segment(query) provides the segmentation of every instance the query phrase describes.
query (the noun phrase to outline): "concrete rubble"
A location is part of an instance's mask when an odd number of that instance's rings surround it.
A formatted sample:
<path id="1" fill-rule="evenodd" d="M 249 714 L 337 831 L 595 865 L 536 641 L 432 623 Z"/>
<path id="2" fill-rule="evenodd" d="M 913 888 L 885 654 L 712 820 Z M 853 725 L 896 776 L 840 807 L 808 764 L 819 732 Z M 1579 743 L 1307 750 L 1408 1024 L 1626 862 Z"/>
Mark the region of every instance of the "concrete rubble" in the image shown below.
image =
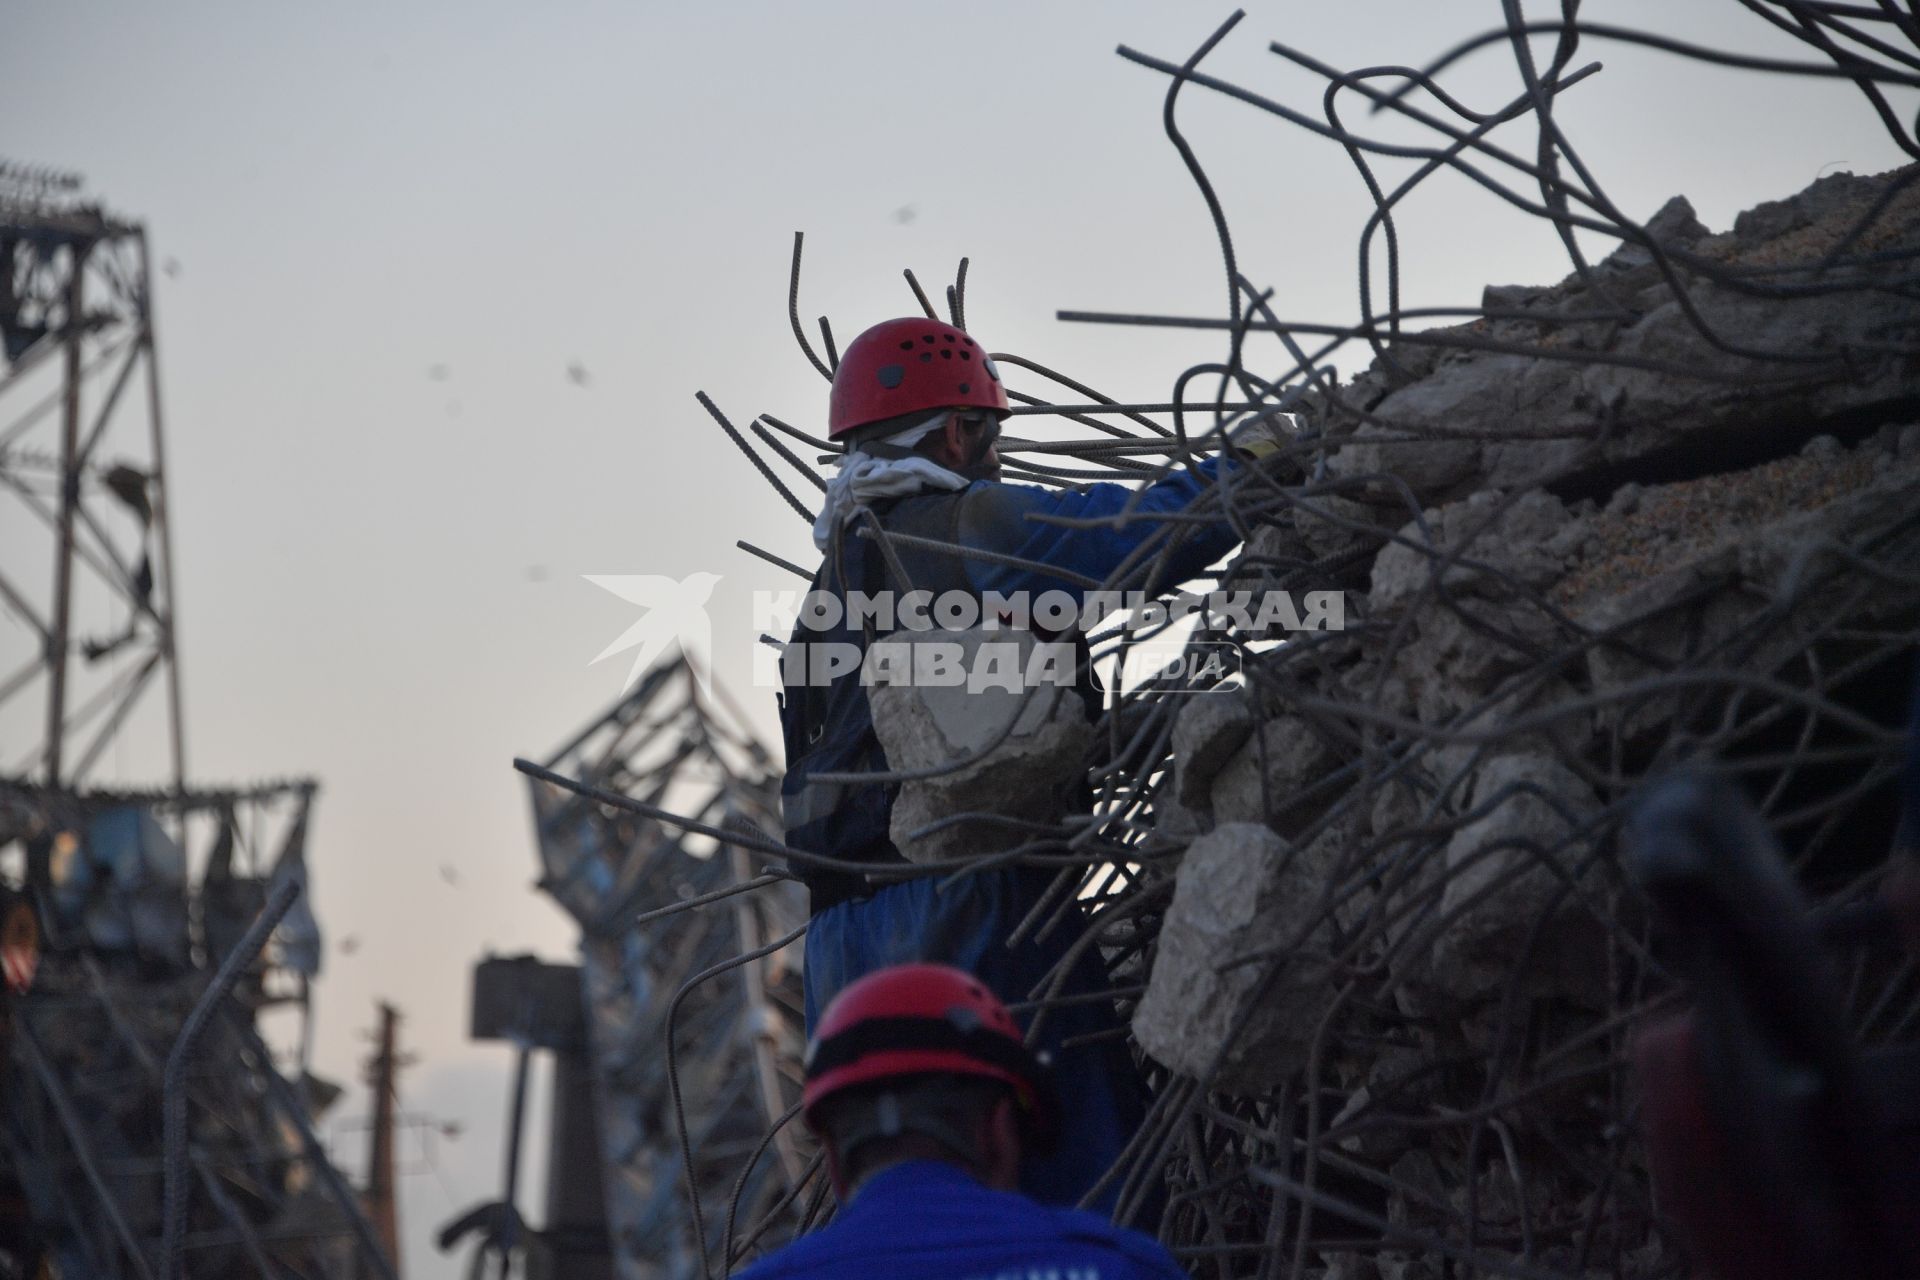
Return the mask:
<path id="1" fill-rule="evenodd" d="M 1324 930 L 1314 937 L 1335 856 L 1331 840 L 1294 847 L 1263 825 L 1231 821 L 1192 841 L 1180 866 L 1172 903 L 1163 921 L 1152 982 L 1132 1021 L 1135 1038 L 1145 1051 L 1176 1070 L 1229 1088 L 1297 1070 L 1307 1059 L 1320 1015 L 1330 1006 L 1330 980 L 1325 958 L 1308 958 L 1330 944 Z M 1295 947 L 1298 961 L 1270 979 L 1261 965 L 1221 966 L 1283 944 Z"/>
<path id="2" fill-rule="evenodd" d="M 876 732 L 893 771 L 917 775 L 902 782 L 892 811 L 891 834 L 895 844 L 911 861 L 928 862 L 995 852 L 1016 846 L 1024 836 L 1020 823 L 1056 823 L 1072 806 L 1093 732 L 1078 694 L 1064 683 L 968 685 L 892 679 L 877 669 L 869 698 Z M 1030 632 L 982 628 L 964 631 L 897 632 L 894 645 L 955 645 L 961 670 L 979 672 L 991 666 L 982 646 L 1003 646 L 1007 672 L 1025 672 L 1039 643 Z M 870 663 L 887 646 L 877 644 L 869 654 Z"/>
<path id="3" fill-rule="evenodd" d="M 1336 759 L 1306 721 L 1297 716 L 1281 715 L 1261 725 L 1258 734 L 1239 749 L 1212 779 L 1208 795 L 1215 818 L 1222 822 L 1267 822 L 1285 834 L 1300 830 L 1316 805 L 1323 807 L 1329 798 L 1326 788 L 1315 789 Z"/>
<path id="4" fill-rule="evenodd" d="M 1232 694 L 1197 696 L 1176 716 L 1172 733 L 1172 747 L 1178 766 L 1176 794 L 1180 803 L 1188 806 L 1207 805 L 1215 779 L 1259 725 L 1254 710 L 1245 699 Z"/>
<path id="5" fill-rule="evenodd" d="M 1587 1008 L 1603 1008 L 1606 992 L 1593 985 L 1604 977 L 1604 939 L 1583 896 L 1596 891 L 1594 867 L 1573 856 L 1584 826 L 1594 821 L 1600 808 L 1588 783 L 1556 759 L 1541 754 L 1506 754 L 1487 759 L 1472 773 L 1463 822 L 1437 857 L 1427 859 L 1433 883 L 1418 886 L 1424 896 L 1438 895 L 1390 961 L 1399 979 L 1400 1002 L 1418 1015 L 1458 998 L 1482 1000 L 1497 996 L 1513 978 L 1515 957 L 1528 957 L 1524 987 L 1530 994 L 1581 998 Z M 1438 998 L 1423 1004 L 1422 996 L 1430 992 Z"/>
<path id="6" fill-rule="evenodd" d="M 1373 939 L 1359 951 L 1379 979 L 1368 997 L 1415 1020 L 1423 1051 L 1499 1052 L 1527 1011 L 1593 1018 L 1609 1008 L 1609 940 L 1632 913 L 1607 842 L 1612 813 L 1635 776 L 1670 750 L 1674 726 L 1742 711 L 1708 688 L 1809 685 L 1808 648 L 1841 626 L 1913 631 L 1920 611 L 1920 366 L 1882 340 L 1916 325 L 1914 304 L 1880 291 L 1792 293 L 1806 270 L 1775 271 L 1756 295 L 1708 282 L 1695 266 L 1783 267 L 1833 248 L 1892 180 L 1841 174 L 1740 216 L 1732 230 L 1714 235 L 1676 198 L 1649 225 L 1687 294 L 1677 296 L 1649 249 L 1634 244 L 1550 288 L 1489 288 L 1486 318 L 1429 336 L 1489 337 L 1578 353 L 1566 361 L 1403 340 L 1316 408 L 1330 443 L 1326 480 L 1253 538 L 1228 576 L 1235 585 L 1281 581 L 1279 566 L 1319 563 L 1348 590 L 1348 631 L 1298 659 L 1283 645 L 1258 659 L 1247 691 L 1196 698 L 1175 717 L 1156 848 L 1185 849 L 1134 1029 L 1142 1050 L 1169 1070 L 1253 1097 L 1291 1077 L 1328 1009 L 1329 884 L 1355 889 L 1343 901 Z M 1920 184 L 1902 189 L 1869 236 L 1881 250 L 1920 243 Z M 1362 1101 L 1370 1064 L 1328 1050 L 1331 1071 Z M 1272 963 L 1222 967 L 1258 952 Z"/>
<path id="7" fill-rule="evenodd" d="M 1832 291 L 1791 296 L 1789 289 L 1814 277 L 1810 270 L 1781 271 L 1755 293 L 1737 291 L 1688 270 L 1690 261 L 1762 272 L 1812 260 L 1836 245 L 1888 186 L 1889 177 L 1841 174 L 1821 178 L 1800 195 L 1751 209 L 1727 232 L 1708 235 L 1682 197 L 1669 202 L 1646 227 L 1671 268 L 1688 282 L 1684 298 L 1675 293 L 1649 249 L 1627 244 L 1592 269 L 1590 281 L 1573 274 L 1551 288 L 1501 287 L 1487 289 L 1482 305 L 1495 315 L 1438 335 L 1466 334 L 1565 347 L 1566 361 L 1404 344 L 1343 390 L 1348 406 L 1362 406 L 1379 421 L 1352 423 L 1352 442 L 1341 449 L 1336 463 L 1343 474 L 1391 473 L 1429 503 L 1482 489 L 1516 490 L 1559 480 L 1572 473 L 1646 458 L 1688 442 L 1710 449 L 1721 434 L 1737 434 L 1749 448 L 1765 437 L 1791 439 L 1808 424 L 1910 395 L 1911 363 L 1891 355 L 1868 367 L 1836 357 L 1844 349 L 1885 349 L 1884 336 L 1911 324 L 1911 304 L 1889 293 Z M 1920 189 L 1901 191 L 1873 234 L 1877 250 L 1905 242 L 1920 211 Z M 1688 378 L 1640 365 L 1649 359 L 1690 370 Z M 1625 319 L 1605 314 L 1617 304 Z"/>

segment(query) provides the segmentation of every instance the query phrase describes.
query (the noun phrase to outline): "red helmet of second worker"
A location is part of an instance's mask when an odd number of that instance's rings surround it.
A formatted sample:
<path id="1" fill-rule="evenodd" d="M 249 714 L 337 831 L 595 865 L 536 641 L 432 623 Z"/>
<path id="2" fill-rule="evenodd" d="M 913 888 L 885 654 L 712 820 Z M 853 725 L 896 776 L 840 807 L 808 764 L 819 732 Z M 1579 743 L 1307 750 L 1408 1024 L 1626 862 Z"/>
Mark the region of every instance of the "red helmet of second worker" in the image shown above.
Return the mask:
<path id="1" fill-rule="evenodd" d="M 846 1089 L 935 1074 L 971 1076 L 1005 1083 L 1013 1094 L 1030 1140 L 1042 1151 L 1052 1144 L 1058 1133 L 1058 1106 L 1045 1065 L 1026 1046 L 1018 1026 L 1005 1005 L 975 977 L 961 970 L 940 964 L 914 963 L 882 969 L 850 984 L 829 1004 L 807 1049 L 803 1103 L 809 1121 L 820 1102 Z"/>
<path id="2" fill-rule="evenodd" d="M 984 349 L 960 328 L 927 318 L 902 318 L 877 324 L 857 336 L 842 355 L 833 377 L 829 413 L 829 439 L 838 439 L 863 426 L 910 413 L 945 408 L 981 408 L 1005 414 L 1011 408 L 998 371 Z"/>

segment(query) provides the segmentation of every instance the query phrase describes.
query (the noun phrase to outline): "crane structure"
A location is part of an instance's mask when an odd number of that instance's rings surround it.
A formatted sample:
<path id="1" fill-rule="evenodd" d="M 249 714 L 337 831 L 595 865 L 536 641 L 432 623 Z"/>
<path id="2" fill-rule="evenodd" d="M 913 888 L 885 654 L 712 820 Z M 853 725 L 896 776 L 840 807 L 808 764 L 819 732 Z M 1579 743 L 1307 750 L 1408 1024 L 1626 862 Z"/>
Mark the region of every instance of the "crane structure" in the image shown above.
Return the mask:
<path id="1" fill-rule="evenodd" d="M 0 161 L 0 604 L 13 626 L 0 636 L 0 893 L 6 980 L 0 991 L 0 1276 L 143 1280 L 180 1277 L 396 1277 L 388 1217 L 379 1235 L 315 1134 L 314 1119 L 341 1091 L 307 1071 L 312 982 L 321 969 L 321 937 L 308 890 L 307 831 L 318 784 L 305 777 L 217 787 L 189 785 L 176 625 L 177 609 L 150 251 L 145 228 L 86 197 L 76 174 Z M 159 773 L 159 784 L 136 788 L 99 783 L 102 764 Z M 292 1019 L 278 1050 L 263 1038 L 262 1015 Z M 157 717 L 146 694 L 164 689 Z"/>

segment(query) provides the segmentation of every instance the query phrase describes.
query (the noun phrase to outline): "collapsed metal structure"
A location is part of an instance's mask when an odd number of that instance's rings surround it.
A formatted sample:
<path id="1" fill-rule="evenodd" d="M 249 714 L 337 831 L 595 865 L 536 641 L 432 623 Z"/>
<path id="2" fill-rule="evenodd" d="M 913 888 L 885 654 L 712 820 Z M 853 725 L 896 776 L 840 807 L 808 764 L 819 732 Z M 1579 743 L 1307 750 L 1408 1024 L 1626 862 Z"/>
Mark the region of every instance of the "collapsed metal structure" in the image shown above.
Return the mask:
<path id="1" fill-rule="evenodd" d="M 607 1231 L 621 1276 L 691 1280 L 744 1224 L 760 1223 L 768 1239 L 785 1240 L 794 1224 L 776 1209 L 813 1169 L 803 1137 L 785 1124 L 797 1110 L 803 1033 L 796 941 L 805 927 L 804 897 L 778 873 L 754 875 L 745 853 L 640 814 L 570 792 L 549 778 L 574 778 L 602 793 L 666 805 L 722 832 L 778 829 L 777 774 L 746 723 L 683 657 L 646 671 L 631 691 L 557 752 L 530 782 L 543 887 L 580 923 L 582 998 L 603 1165 Z M 730 907 L 708 913 L 683 909 L 730 897 Z M 743 883 L 764 890 L 750 898 L 736 895 Z"/>
<path id="2" fill-rule="evenodd" d="M 1573 0 L 1551 21 L 1529 21 L 1507 0 L 1504 23 L 1417 67 L 1339 70 L 1278 41 L 1271 51 L 1323 82 L 1320 102 L 1298 108 L 1199 69 L 1239 15 L 1183 60 L 1120 53 L 1168 77 L 1165 125 L 1211 211 L 1224 263 L 1226 315 L 1199 318 L 1062 312 L 1062 320 L 1219 330 L 1224 358 L 1178 372 L 1170 402 L 1127 405 L 1014 353 L 994 360 L 1034 376 L 999 446 L 1009 479 L 1044 485 L 1150 480 L 1217 448 L 1225 426 L 1282 409 L 1305 415 L 1287 465 L 1236 473 L 1186 518 L 1230 519 L 1246 541 L 1220 580 L 1269 592 L 1340 588 L 1349 598 L 1345 630 L 1286 634 L 1203 613 L 1195 640 L 1235 646 L 1244 681 L 1204 699 L 1171 678 L 1112 692 L 1088 766 L 1093 807 L 996 855 L 1057 869 L 1061 910 L 1080 899 L 1157 1093 L 1149 1119 L 1116 1169 L 1123 1217 L 1167 1188 L 1158 1234 L 1198 1274 L 1392 1279 L 1452 1275 L 1679 1277 L 1685 1264 L 1660 1224 L 1635 1131 L 1626 1045 L 1638 1021 L 1677 998 L 1648 917 L 1619 872 L 1613 834 L 1639 780 L 1685 760 L 1714 759 L 1746 783 L 1819 902 L 1842 907 L 1871 893 L 1894 839 L 1891 793 L 1920 622 L 1920 275 L 1920 165 L 1872 180 L 1836 176 L 1712 236 L 1680 201 L 1643 223 L 1617 208 L 1555 118 L 1557 96 L 1594 74 L 1586 50 L 1620 41 L 1775 78 L 1845 78 L 1866 96 L 1903 153 L 1920 159 L 1920 141 L 1894 101 L 1920 86 L 1920 14 L 1898 5 L 1736 0 L 1804 45 L 1800 60 L 1755 57 L 1584 20 Z M 1244 269 L 1227 217 L 1175 110 L 1183 93 L 1221 93 L 1347 151 L 1376 206 L 1359 231 L 1360 319 L 1340 325 L 1296 320 Z M 1399 305 L 1400 205 L 1424 180 L 1450 170 L 1558 230 L 1574 270 L 1555 287 L 1490 289 L 1477 304 L 1417 311 Z M 642 940 L 780 891 L 782 848 L 770 813 L 744 831 L 676 806 L 666 786 L 586 769 L 570 783 L 565 755 L 537 775 L 604 819 L 699 831 L 759 860 L 625 921 Z M 711 1235 L 723 1163 L 746 1181 L 766 1167 L 693 1105 L 678 1130 L 713 1273 L 819 1217 L 825 1195 L 815 1169 L 724 1237 Z M 764 414 L 741 433 L 704 394 L 702 406 L 804 520 L 831 445 Z M 1920 1019 L 1913 968 L 1870 946 L 1851 959 L 1849 1023 L 1863 1044 L 1912 1040 Z M 1448 93 L 1444 73 L 1469 51 L 1508 48 L 1525 89 L 1510 103 L 1469 104 Z M 1102 588 L 1165 593 L 1154 563 L 1183 525 L 1161 517 L 1152 540 Z M 817 352 L 799 321 L 799 237 L 788 302 L 796 340 L 823 377 L 836 360 L 829 326 Z M 1385 142 L 1349 118 L 1364 106 L 1425 131 L 1423 143 Z M 704 956 L 674 976 L 676 1006 L 730 969 Z M 727 1044 L 666 1021 L 667 1061 Z M 1189 996 L 1184 1022 L 1152 1003 L 1174 969 Z M 1247 905 L 1247 920 L 1206 919 L 1208 888 Z M 1103 656 L 1147 638 L 1124 624 L 1095 638 Z M 1590 262 L 1575 229 L 1618 244 Z M 964 262 L 946 310 L 965 323 Z M 1343 382 L 1333 366 L 1357 351 L 1368 368 Z M 942 864 L 888 874 L 965 875 Z"/>
<path id="3" fill-rule="evenodd" d="M 0 1002 L 0 1276 L 389 1278 L 393 1266 L 311 1126 L 339 1090 L 306 1073 L 310 980 L 320 971 L 321 937 L 307 900 L 306 832 L 317 784 L 303 778 L 228 789 L 187 787 L 149 254 L 144 229 L 82 199 L 74 176 L 0 163 L 0 409 L 0 482 L 10 557 L 0 569 L 0 603 L 31 639 L 0 685 L 0 727 L 36 725 L 37 745 L 0 771 L 0 904 L 7 977 Z M 159 737 L 172 785 L 149 792 L 86 786 L 107 751 L 124 741 L 142 694 L 157 681 L 168 691 Z M 274 1008 L 297 1019 L 292 1080 L 260 1037 L 258 1016 Z M 33 528 L 51 549 L 51 590 L 43 594 L 21 576 Z M 81 635 L 76 618 L 110 617 L 107 633 Z M 45 692 L 42 714 L 22 713 L 23 694 Z"/>

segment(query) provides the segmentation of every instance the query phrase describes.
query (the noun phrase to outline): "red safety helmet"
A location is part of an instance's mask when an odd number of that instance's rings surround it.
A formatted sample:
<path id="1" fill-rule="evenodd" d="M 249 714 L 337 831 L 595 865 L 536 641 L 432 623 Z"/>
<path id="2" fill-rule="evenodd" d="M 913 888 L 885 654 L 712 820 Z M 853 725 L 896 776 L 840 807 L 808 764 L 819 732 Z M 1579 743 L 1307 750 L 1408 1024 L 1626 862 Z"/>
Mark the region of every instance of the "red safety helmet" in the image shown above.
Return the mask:
<path id="1" fill-rule="evenodd" d="M 997 369 L 983 348 L 959 328 L 926 318 L 904 318 L 878 323 L 857 336 L 842 355 L 833 378 L 829 414 L 829 439 L 836 439 L 870 423 L 924 410 L 970 407 L 1006 413 L 1011 409 Z"/>
<path id="2" fill-rule="evenodd" d="M 882 969 L 850 984 L 829 1004 L 807 1049 L 803 1106 L 810 1124 L 820 1102 L 848 1088 L 935 1074 L 973 1076 L 1004 1083 L 1012 1089 L 1030 1141 L 1044 1151 L 1057 1139 L 1060 1111 L 1045 1064 L 1026 1047 L 1019 1028 L 1006 1006 L 974 976 L 945 964 L 913 963 Z"/>

